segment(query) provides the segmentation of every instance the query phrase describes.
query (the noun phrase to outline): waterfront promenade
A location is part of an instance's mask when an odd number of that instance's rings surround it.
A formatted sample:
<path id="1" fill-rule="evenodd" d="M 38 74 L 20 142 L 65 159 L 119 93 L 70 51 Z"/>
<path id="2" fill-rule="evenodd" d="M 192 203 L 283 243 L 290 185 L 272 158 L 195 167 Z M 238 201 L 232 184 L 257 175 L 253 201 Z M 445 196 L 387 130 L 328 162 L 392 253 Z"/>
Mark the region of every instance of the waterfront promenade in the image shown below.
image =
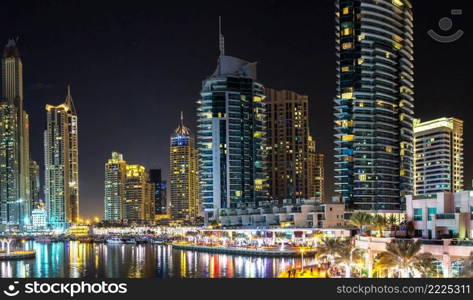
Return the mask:
<path id="1" fill-rule="evenodd" d="M 288 247 L 284 248 L 278 247 L 239 247 L 211 246 L 196 245 L 183 243 L 174 243 L 172 245 L 173 249 L 179 250 L 194 251 L 212 253 L 228 254 L 237 255 L 253 256 L 276 257 L 296 257 L 301 256 L 301 250 L 296 247 Z M 304 253 L 308 255 L 313 255 L 316 251 L 315 247 L 311 249 L 304 249 Z"/>

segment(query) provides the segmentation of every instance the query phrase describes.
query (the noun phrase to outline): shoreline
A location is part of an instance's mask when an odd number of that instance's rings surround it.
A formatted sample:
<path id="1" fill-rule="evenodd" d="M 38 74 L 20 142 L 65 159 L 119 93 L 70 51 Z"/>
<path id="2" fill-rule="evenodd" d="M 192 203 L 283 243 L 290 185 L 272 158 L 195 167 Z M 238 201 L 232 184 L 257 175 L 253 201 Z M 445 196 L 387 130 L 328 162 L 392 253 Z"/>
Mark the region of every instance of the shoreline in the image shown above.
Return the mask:
<path id="1" fill-rule="evenodd" d="M 278 250 L 264 250 L 266 249 L 259 250 L 255 249 L 233 248 L 214 247 L 208 246 L 187 245 L 177 244 L 171 244 L 172 248 L 176 250 L 181 250 L 202 252 L 213 253 L 227 254 L 247 256 L 270 257 L 292 257 L 290 258 L 300 257 L 301 255 L 300 251 L 294 250 L 286 250 L 282 251 Z M 315 253 L 315 250 L 311 250 L 304 252 L 304 255 L 310 255 Z"/>

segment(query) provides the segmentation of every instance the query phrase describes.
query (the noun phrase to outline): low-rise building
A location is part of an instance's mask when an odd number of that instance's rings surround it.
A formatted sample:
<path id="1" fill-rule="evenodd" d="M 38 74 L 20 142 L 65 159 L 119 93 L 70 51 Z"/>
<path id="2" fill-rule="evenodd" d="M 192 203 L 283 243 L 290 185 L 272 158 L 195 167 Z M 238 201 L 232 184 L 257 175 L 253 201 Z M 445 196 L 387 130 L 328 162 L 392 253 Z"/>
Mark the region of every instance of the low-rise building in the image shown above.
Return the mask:
<path id="1" fill-rule="evenodd" d="M 76 226 L 71 226 L 69 229 L 69 234 L 76 237 L 85 237 L 89 236 L 92 231 L 90 226 L 82 225 L 74 225 Z"/>
<path id="2" fill-rule="evenodd" d="M 432 239 L 447 238 L 473 238 L 473 228 L 471 220 L 473 217 L 473 191 L 462 191 L 464 192 L 452 193 L 449 192 L 425 195 L 411 196 L 406 196 L 406 206 L 408 221 L 412 221 L 416 231 L 415 233 L 417 237 Z"/>
<path id="3" fill-rule="evenodd" d="M 308 200 L 283 200 L 281 204 L 277 201 L 269 201 L 260 203 L 259 207 L 240 209 L 224 209 L 220 210 L 220 224 L 224 227 L 286 227 L 309 228 L 338 228 L 346 226 L 346 221 L 344 217 L 345 209 L 344 204 L 336 203 L 321 203 L 314 199 Z"/>
<path id="4" fill-rule="evenodd" d="M 32 211 L 32 222 L 33 230 L 45 230 L 47 227 L 47 217 L 46 210 L 43 208 L 37 208 Z"/>

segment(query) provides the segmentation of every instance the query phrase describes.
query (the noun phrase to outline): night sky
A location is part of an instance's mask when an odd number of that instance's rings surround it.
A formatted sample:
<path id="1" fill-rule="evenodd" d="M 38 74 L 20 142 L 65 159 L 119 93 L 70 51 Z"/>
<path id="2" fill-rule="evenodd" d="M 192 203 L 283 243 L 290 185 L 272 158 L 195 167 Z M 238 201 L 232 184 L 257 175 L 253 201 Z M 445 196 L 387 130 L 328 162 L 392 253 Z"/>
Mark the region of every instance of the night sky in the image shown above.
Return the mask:
<path id="1" fill-rule="evenodd" d="M 87 217 L 103 215 L 103 198 L 104 164 L 112 151 L 122 152 L 129 163 L 142 164 L 149 168 L 162 168 L 166 177 L 168 173 L 168 137 L 178 124 L 180 110 L 184 110 L 185 122 L 195 133 L 196 106 L 202 81 L 214 71 L 218 55 L 218 16 L 223 15 L 223 26 L 226 42 L 226 54 L 258 62 L 259 81 L 271 88 L 292 90 L 310 96 L 312 132 L 318 143 L 318 151 L 326 154 L 326 190 L 332 192 L 333 160 L 333 98 L 335 94 L 335 69 L 334 0 L 304 1 L 148 1 L 54 1 L 50 0 L 32 1 L 3 1 L 0 5 L 0 43 L 6 44 L 8 37 L 18 37 L 24 68 L 25 92 L 25 108 L 31 116 L 31 156 L 43 166 L 43 134 L 46 116 L 44 108 L 46 104 L 56 105 L 64 101 L 67 84 L 71 84 L 72 93 L 79 116 L 80 181 L 81 215 Z M 473 52 L 471 12 L 466 0 L 438 1 L 414 0 L 415 11 L 416 93 L 416 115 L 424 120 L 445 116 L 454 116 L 465 120 L 465 187 L 470 189 L 473 176 L 473 152 L 472 91 Z M 430 28 L 442 33 L 437 24 L 442 17 L 450 17 L 450 9 L 463 9 L 463 15 L 453 17 L 453 28 L 444 34 L 451 34 L 462 28 L 466 33 L 461 40 L 451 44 L 442 44 L 434 41 L 426 33 Z"/>

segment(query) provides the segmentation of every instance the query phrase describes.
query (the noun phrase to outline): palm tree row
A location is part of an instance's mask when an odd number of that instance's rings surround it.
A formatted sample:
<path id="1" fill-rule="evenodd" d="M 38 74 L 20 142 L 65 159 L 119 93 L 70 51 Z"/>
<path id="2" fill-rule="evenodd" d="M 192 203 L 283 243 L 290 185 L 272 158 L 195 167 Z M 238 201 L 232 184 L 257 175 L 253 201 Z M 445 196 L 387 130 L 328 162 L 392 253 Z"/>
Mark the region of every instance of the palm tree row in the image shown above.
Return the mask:
<path id="1" fill-rule="evenodd" d="M 376 256 L 374 264 L 374 272 L 377 273 L 378 277 L 392 277 L 392 275 L 396 274 L 403 278 L 407 278 L 419 275 L 424 278 L 430 278 L 439 276 L 438 268 L 435 262 L 437 261 L 433 255 L 429 253 L 418 254 L 421 250 L 422 245 L 420 240 L 395 240 L 386 245 L 386 251 L 381 253 Z"/>
<path id="2" fill-rule="evenodd" d="M 363 250 L 355 248 L 351 240 L 342 239 L 338 238 L 325 238 L 321 240 L 322 245 L 318 249 L 316 255 L 316 259 L 328 262 L 331 265 L 336 265 L 343 266 L 345 270 L 345 278 L 351 278 L 351 272 L 353 267 L 362 265 L 363 261 Z"/>
<path id="3" fill-rule="evenodd" d="M 430 278 L 439 276 L 435 258 L 429 253 L 420 254 L 421 246 L 421 241 L 417 240 L 395 240 L 386 246 L 386 251 L 377 255 L 374 261 L 373 272 L 377 277 L 385 277 L 385 278 L 397 276 L 404 278 L 415 277 L 419 277 Z M 337 238 L 324 238 L 316 254 L 318 260 L 327 262 L 332 266 L 336 265 L 345 268 L 345 278 L 350 278 L 352 273 L 352 269 L 358 267 L 359 272 L 363 269 L 364 263 L 364 250 L 356 248 L 350 239 L 346 240 Z"/>
<path id="4" fill-rule="evenodd" d="M 393 215 L 386 217 L 382 215 L 372 215 L 365 213 L 361 212 L 357 212 L 352 215 L 350 219 L 350 225 L 354 226 L 360 230 L 360 234 L 364 235 L 366 229 L 371 229 L 377 231 L 377 237 L 383 237 L 383 232 L 386 228 L 391 227 L 395 227 L 399 226 L 400 221 Z"/>

